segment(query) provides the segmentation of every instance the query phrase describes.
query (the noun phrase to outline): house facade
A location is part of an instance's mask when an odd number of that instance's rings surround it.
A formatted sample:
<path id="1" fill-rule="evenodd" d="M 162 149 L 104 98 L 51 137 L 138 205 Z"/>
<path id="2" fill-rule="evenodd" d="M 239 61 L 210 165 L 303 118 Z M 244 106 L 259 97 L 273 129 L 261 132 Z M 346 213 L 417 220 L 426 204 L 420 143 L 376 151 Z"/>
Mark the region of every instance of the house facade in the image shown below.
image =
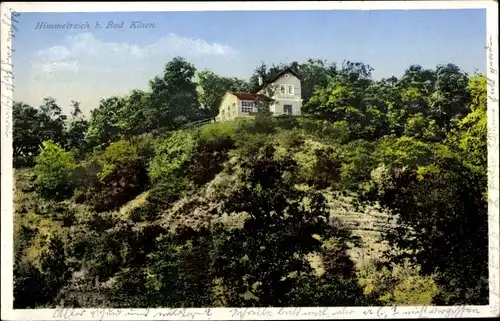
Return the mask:
<path id="1" fill-rule="evenodd" d="M 259 79 L 259 87 L 256 93 L 249 93 L 227 92 L 223 98 L 219 110 L 219 114 L 216 118 L 217 121 L 223 121 L 248 116 L 258 111 L 259 104 L 264 103 L 268 104 L 270 112 L 275 116 L 284 115 L 300 115 L 302 106 L 301 87 L 301 81 L 299 75 L 290 68 L 283 70 L 264 83 L 262 79 Z"/>
<path id="2" fill-rule="evenodd" d="M 291 67 L 283 70 L 270 79 L 263 83 L 258 91 L 259 94 L 265 95 L 273 99 L 273 103 L 270 106 L 270 110 L 275 116 L 284 115 L 300 115 L 302 106 L 301 85 L 301 81 L 299 76 Z"/>
<path id="3" fill-rule="evenodd" d="M 216 118 L 217 121 L 224 121 L 233 119 L 241 117 L 249 116 L 258 112 L 259 104 L 263 103 L 270 104 L 272 103 L 272 99 L 264 95 L 252 93 L 227 92 L 224 96 L 221 102 L 218 115 Z"/>

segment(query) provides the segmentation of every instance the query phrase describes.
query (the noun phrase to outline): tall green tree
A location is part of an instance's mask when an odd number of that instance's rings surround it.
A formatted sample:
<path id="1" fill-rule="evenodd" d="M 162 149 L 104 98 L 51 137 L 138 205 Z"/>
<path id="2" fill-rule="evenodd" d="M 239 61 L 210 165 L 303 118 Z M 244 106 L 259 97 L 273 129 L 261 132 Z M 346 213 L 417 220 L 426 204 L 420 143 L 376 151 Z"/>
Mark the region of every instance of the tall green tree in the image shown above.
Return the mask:
<path id="1" fill-rule="evenodd" d="M 71 101 L 72 106 L 71 117 L 68 124 L 67 129 L 66 138 L 67 140 L 66 145 L 69 150 L 73 150 L 79 154 L 85 150 L 85 134 L 87 130 L 89 125 L 88 121 L 84 118 L 80 108 L 80 103 L 75 101 Z"/>
<path id="2" fill-rule="evenodd" d="M 151 102 L 145 116 L 145 120 L 149 130 L 161 127 L 176 127 L 187 121 L 200 117 L 200 111 L 196 86 L 194 79 L 196 72 L 195 66 L 182 58 L 177 57 L 166 64 L 162 75 L 157 76 L 150 81 L 151 95 Z"/>
<path id="3" fill-rule="evenodd" d="M 98 108 L 92 110 L 88 128 L 85 137 L 86 143 L 91 147 L 101 146 L 106 146 L 114 140 L 117 139 L 122 132 L 120 125 L 124 116 L 125 116 L 123 112 L 126 101 L 123 97 L 109 97 L 111 98 L 102 99 Z"/>
<path id="4" fill-rule="evenodd" d="M 335 76 L 330 77 L 330 81 L 327 86 L 316 90 L 308 103 L 304 107 L 304 113 L 311 114 L 326 119 L 332 122 L 346 122 L 349 127 L 349 131 L 356 137 L 373 137 L 375 129 L 371 125 L 370 121 L 376 117 L 382 117 L 383 110 L 379 110 L 375 102 L 367 102 L 366 98 L 369 89 L 372 84 L 371 73 L 372 69 L 370 66 L 360 63 L 356 63 L 348 61 L 344 63 Z M 369 93 L 372 101 L 373 93 Z M 372 110 L 367 110 L 369 106 Z"/>
<path id="5" fill-rule="evenodd" d="M 29 105 L 19 102 L 14 102 L 13 107 L 13 150 L 14 166 L 17 167 L 28 166 L 33 165 L 34 158 L 39 152 L 43 137 L 42 130 L 41 114 L 37 109 Z"/>
<path id="6" fill-rule="evenodd" d="M 241 92 L 245 92 L 249 90 L 248 85 L 245 81 L 235 78 L 222 77 L 209 70 L 205 70 L 198 73 L 198 84 L 200 88 L 199 100 L 203 107 L 208 110 L 210 114 L 214 117 L 218 114 L 220 104 L 226 92 L 230 91 Z"/>
<path id="7" fill-rule="evenodd" d="M 449 133 L 448 138 L 448 142 L 462 154 L 467 164 L 471 166 L 478 172 L 486 176 L 487 160 L 487 94 L 487 81 L 485 75 L 477 74 L 469 78 L 468 89 L 470 94 L 471 100 L 469 107 L 471 112 L 458 122 L 457 129 Z"/>
<path id="8" fill-rule="evenodd" d="M 275 160 L 275 148 L 268 146 L 262 148 L 259 157 L 249 160 L 244 166 L 248 171 L 246 175 L 246 186 L 224 201 L 223 212 L 248 213 L 250 217 L 246 220 L 242 229 L 236 229 L 229 232 L 218 232 L 228 235 L 221 238 L 216 249 L 214 268 L 216 278 L 221 280 L 227 290 L 226 295 L 229 306 L 286 306 L 291 304 L 302 305 L 328 305 L 348 297 L 346 292 L 352 292 L 348 304 L 356 304 L 362 296 L 362 292 L 356 292 L 356 286 L 348 290 L 340 280 L 328 280 L 338 291 L 332 299 L 332 292 L 321 290 L 311 297 L 306 284 L 321 285 L 321 280 L 316 280 L 306 256 L 314 251 L 322 252 L 322 239 L 342 235 L 342 231 L 333 228 L 327 223 L 329 215 L 325 205 L 325 200 L 319 193 L 307 193 L 296 189 L 286 177 L 295 172 L 297 164 L 289 156 Z"/>
<path id="9" fill-rule="evenodd" d="M 321 88 L 325 87 L 329 82 L 330 78 L 336 74 L 336 64 L 332 64 L 328 65 L 326 61 L 319 59 L 308 59 L 306 62 L 299 64 L 296 70 L 301 76 L 301 95 L 304 102 L 306 104 L 312 96 L 315 90 Z"/>
<path id="10" fill-rule="evenodd" d="M 151 93 L 140 90 L 132 90 L 132 92 L 124 98 L 124 103 L 122 107 L 121 118 L 118 123 L 118 126 L 123 134 L 127 136 L 137 135 L 142 134 L 147 132 L 147 125 L 146 116 L 151 100 Z"/>
<path id="11" fill-rule="evenodd" d="M 57 143 L 64 145 L 65 143 L 65 127 L 67 116 L 62 113 L 62 109 L 57 103 L 55 99 L 51 97 L 46 97 L 48 98 L 44 98 L 43 103 L 40 107 L 40 112 L 41 116 L 40 118 L 42 130 L 40 134 L 41 134 L 42 141 L 51 140 Z"/>
<path id="12" fill-rule="evenodd" d="M 469 106 L 470 98 L 468 90 L 468 76 L 464 73 L 455 65 L 451 64 L 437 66 L 436 71 L 436 76 L 435 89 L 433 93 L 430 97 L 430 108 L 433 116 L 436 120 L 439 126 L 443 127 L 447 132 L 453 127 L 470 111 Z"/>

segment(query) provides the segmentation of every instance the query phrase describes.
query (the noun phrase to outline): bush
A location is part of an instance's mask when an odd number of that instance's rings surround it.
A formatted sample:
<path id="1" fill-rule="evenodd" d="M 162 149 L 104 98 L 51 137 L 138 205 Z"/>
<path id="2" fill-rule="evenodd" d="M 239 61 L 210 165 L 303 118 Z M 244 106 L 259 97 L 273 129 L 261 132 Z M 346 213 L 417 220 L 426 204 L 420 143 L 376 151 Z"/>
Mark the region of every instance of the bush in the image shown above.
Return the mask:
<path id="1" fill-rule="evenodd" d="M 360 278 L 360 282 L 364 288 L 365 294 L 375 298 L 381 305 L 428 305 L 432 303 L 434 297 L 440 294 L 439 289 L 432 277 L 420 275 L 420 271 L 417 265 L 413 265 L 408 261 L 404 261 L 399 265 L 394 265 L 387 267 L 379 261 L 371 261 L 362 268 Z"/>
<path id="2" fill-rule="evenodd" d="M 378 154 L 382 162 L 387 165 L 399 166 L 418 165 L 426 164 L 430 161 L 430 157 L 433 155 L 432 150 L 432 145 L 420 141 L 412 137 L 403 136 L 399 138 L 388 138 L 381 141 L 380 146 L 378 150 Z"/>
<path id="3" fill-rule="evenodd" d="M 169 136 L 169 137 L 158 144 L 154 152 L 154 156 L 149 165 L 149 176 L 153 184 L 167 177 L 177 177 L 181 175 L 186 168 L 188 161 L 192 156 L 197 146 L 197 140 L 194 134 L 188 131 L 176 131 Z"/>
<path id="4" fill-rule="evenodd" d="M 337 121 L 332 124 L 332 123 L 326 120 L 322 120 L 318 119 L 301 117 L 298 120 L 303 131 L 308 134 L 325 141 L 331 142 L 331 141 L 344 143 L 348 141 L 350 136 L 350 130 L 348 125 L 346 121 Z"/>
<path id="5" fill-rule="evenodd" d="M 329 145 L 324 145 L 320 143 L 309 140 L 306 140 L 304 148 L 294 154 L 294 157 L 300 165 L 300 170 L 297 174 L 303 182 L 311 186 L 314 186 L 319 189 L 323 189 L 329 187 L 340 180 L 340 172 L 341 164 L 337 157 L 333 148 Z"/>
<path id="6" fill-rule="evenodd" d="M 35 185 L 39 193 L 46 197 L 57 198 L 62 198 L 71 194 L 74 186 L 74 173 L 76 166 L 76 164 L 73 153 L 64 151 L 60 146 L 50 141 L 45 141 L 42 145 L 42 149 L 40 155 L 36 157 L 36 164 L 34 170 L 36 176 Z"/>
<path id="7" fill-rule="evenodd" d="M 228 158 L 228 151 L 235 148 L 236 137 L 236 133 L 240 125 L 238 122 L 226 122 L 224 123 L 216 123 L 207 125 L 202 127 L 199 132 L 199 140 L 198 145 L 188 163 L 189 163 L 186 174 L 191 181 L 197 185 L 202 185 L 213 179 L 223 168 L 223 164 Z"/>
<path id="8" fill-rule="evenodd" d="M 223 123 L 215 123 L 204 126 L 200 129 L 200 143 L 209 146 L 213 146 L 216 148 L 220 146 L 219 148 L 232 148 L 235 140 L 235 133 L 237 125 L 237 122 L 225 122 Z"/>
<path id="9" fill-rule="evenodd" d="M 161 211 L 166 208 L 171 204 L 179 199 L 186 190 L 189 190 L 190 186 L 188 179 L 179 179 L 175 181 L 165 179 L 157 182 L 152 188 L 145 204 L 136 208 L 130 212 L 130 219 L 135 222 L 146 221 L 151 221 L 157 218 Z"/>
<path id="10" fill-rule="evenodd" d="M 135 136 L 131 137 L 130 140 L 131 144 L 137 148 L 137 151 L 141 158 L 148 160 L 154 155 L 155 148 L 158 143 L 158 140 L 154 135 L 150 134 L 141 134 L 143 135 Z"/>
<path id="11" fill-rule="evenodd" d="M 120 140 L 110 145 L 98 160 L 101 170 L 97 175 L 99 181 L 97 195 L 97 199 L 94 204 L 94 208 L 98 211 L 105 211 L 113 209 L 127 202 L 141 192 L 148 182 L 147 172 L 145 166 L 146 160 L 139 155 L 138 148 L 131 143 L 125 140 Z"/>
<path id="12" fill-rule="evenodd" d="M 299 128 L 300 124 L 296 116 L 282 115 L 274 117 L 274 120 L 277 128 L 285 130 L 290 130 L 294 129 Z"/>

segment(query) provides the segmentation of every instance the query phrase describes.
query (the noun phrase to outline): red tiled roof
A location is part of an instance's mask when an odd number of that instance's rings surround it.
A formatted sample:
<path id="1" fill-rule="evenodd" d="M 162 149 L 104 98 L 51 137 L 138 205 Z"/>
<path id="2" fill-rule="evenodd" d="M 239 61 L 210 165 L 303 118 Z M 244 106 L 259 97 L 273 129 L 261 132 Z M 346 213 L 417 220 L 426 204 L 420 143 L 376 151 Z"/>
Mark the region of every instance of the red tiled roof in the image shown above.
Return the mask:
<path id="1" fill-rule="evenodd" d="M 272 101 L 272 99 L 264 95 L 252 93 L 232 92 L 232 94 L 236 96 L 238 99 L 243 100 L 253 101 L 260 100 L 268 101 Z"/>

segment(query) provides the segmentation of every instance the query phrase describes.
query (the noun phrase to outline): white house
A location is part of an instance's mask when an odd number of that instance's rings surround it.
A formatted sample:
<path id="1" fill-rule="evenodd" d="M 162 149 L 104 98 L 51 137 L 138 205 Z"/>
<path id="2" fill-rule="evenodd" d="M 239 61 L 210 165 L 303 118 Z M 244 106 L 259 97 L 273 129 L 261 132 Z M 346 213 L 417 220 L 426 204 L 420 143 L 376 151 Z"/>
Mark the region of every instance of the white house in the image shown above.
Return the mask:
<path id="1" fill-rule="evenodd" d="M 301 81 L 299 76 L 292 68 L 286 68 L 269 79 L 264 83 L 261 77 L 259 80 L 259 87 L 256 93 L 249 93 L 227 92 L 223 98 L 219 110 L 219 115 L 215 118 L 219 121 L 222 121 L 250 115 L 257 112 L 257 107 L 259 102 L 265 102 L 269 104 L 269 108 L 271 113 L 276 116 L 281 115 L 300 115 L 302 106 L 301 87 Z"/>

